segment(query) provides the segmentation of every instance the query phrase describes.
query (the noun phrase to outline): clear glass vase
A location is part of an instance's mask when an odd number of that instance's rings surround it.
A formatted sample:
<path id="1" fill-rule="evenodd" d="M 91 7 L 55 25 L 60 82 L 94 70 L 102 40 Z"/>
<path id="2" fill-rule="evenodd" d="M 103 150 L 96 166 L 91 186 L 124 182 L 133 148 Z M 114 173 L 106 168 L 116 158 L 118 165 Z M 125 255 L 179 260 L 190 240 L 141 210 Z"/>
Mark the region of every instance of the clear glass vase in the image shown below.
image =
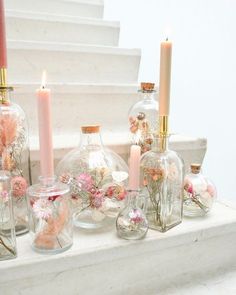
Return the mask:
<path id="1" fill-rule="evenodd" d="M 159 231 L 164 232 L 181 223 L 182 219 L 183 197 L 183 162 L 177 154 L 176 152 L 168 149 L 168 136 L 162 136 L 157 138 L 157 143 L 154 149 L 144 154 L 141 159 L 141 184 L 142 192 L 146 197 L 146 215 L 149 223 L 149 227 Z"/>
<path id="2" fill-rule="evenodd" d="M 17 254 L 16 249 L 15 225 L 15 222 L 13 214 L 12 198 L 11 194 L 10 183 L 11 177 L 10 179 L 10 174 L 6 171 L 0 170 L 0 260 L 15 258 Z"/>
<path id="3" fill-rule="evenodd" d="M 83 126 L 80 146 L 72 151 L 64 157 L 57 167 L 56 172 L 62 182 L 69 184 L 71 191 L 71 200 L 74 211 L 74 224 L 79 227 L 91 229 L 102 227 L 108 225 L 112 219 L 116 218 L 118 213 L 123 206 L 126 193 L 125 187 L 127 183 L 128 173 L 128 168 L 123 159 L 113 152 L 105 148 L 102 143 L 99 126 Z"/>
<path id="4" fill-rule="evenodd" d="M 154 89 L 155 83 L 141 83 L 141 89 L 139 90 L 140 96 L 140 100 L 131 107 L 128 114 L 129 122 L 129 127 L 131 139 L 131 143 L 139 145 L 141 148 L 141 153 L 151 150 L 153 142 L 154 136 L 157 132 L 158 128 L 158 102 L 156 96 L 156 90 Z"/>
<path id="5" fill-rule="evenodd" d="M 129 192 L 128 190 L 127 200 L 127 204 L 125 207 L 119 214 L 116 221 L 116 227 L 119 238 L 120 237 L 124 239 L 131 240 L 141 239 L 144 238 L 148 230 L 148 222 L 144 212 L 145 208 L 144 207 L 144 211 L 141 209 L 139 191 L 131 190 Z"/>
<path id="6" fill-rule="evenodd" d="M 206 215 L 210 211 L 217 196 L 217 192 L 214 184 L 206 177 L 201 173 L 201 164 L 191 164 L 191 172 L 186 175 L 184 181 L 184 206 L 183 204 L 184 211 L 184 215 L 189 217 L 202 216 Z"/>
<path id="7" fill-rule="evenodd" d="M 19 235 L 28 232 L 27 202 L 26 201 L 26 191 L 27 187 L 30 182 L 29 154 L 28 139 L 28 129 L 25 114 L 19 105 L 11 102 L 10 95 L 13 89 L 10 87 L 0 87 L 0 158 L 3 170 L 7 170 L 11 175 L 13 206 L 15 221 L 15 226 L 16 234 Z"/>
<path id="8" fill-rule="evenodd" d="M 40 182 L 28 188 L 28 205 L 29 219 L 30 233 L 32 241 L 32 248 L 37 252 L 48 254 L 54 254 L 62 252 L 70 248 L 73 242 L 73 226 L 71 210 L 69 198 L 70 198 L 70 191 L 68 186 L 56 180 L 55 176 L 51 178 L 39 177 Z"/>

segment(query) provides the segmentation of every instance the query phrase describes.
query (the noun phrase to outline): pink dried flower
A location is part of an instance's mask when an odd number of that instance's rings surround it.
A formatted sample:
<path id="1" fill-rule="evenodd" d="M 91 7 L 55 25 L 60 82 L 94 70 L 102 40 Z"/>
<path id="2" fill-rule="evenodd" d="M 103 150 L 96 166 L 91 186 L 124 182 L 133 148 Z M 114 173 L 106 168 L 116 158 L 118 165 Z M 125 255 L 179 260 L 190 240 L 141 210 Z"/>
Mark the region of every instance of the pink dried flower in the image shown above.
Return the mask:
<path id="1" fill-rule="evenodd" d="M 14 197 L 21 197 L 25 195 L 27 187 L 28 186 L 27 183 L 26 179 L 20 176 L 18 176 L 14 177 L 11 181 L 12 191 Z"/>
<path id="2" fill-rule="evenodd" d="M 129 216 L 132 222 L 137 223 L 141 223 L 143 220 L 143 218 L 139 210 L 137 209 L 133 209 L 129 214 Z"/>
<path id="3" fill-rule="evenodd" d="M 120 201 L 124 199 L 125 199 L 127 193 L 123 187 L 119 185 L 112 185 L 108 187 L 106 191 L 105 196 L 109 198 L 113 198 L 113 197 Z"/>
<path id="4" fill-rule="evenodd" d="M 10 145 L 15 140 L 17 127 L 17 121 L 15 117 L 11 115 L 7 114 L 8 115 L 1 115 L 0 118 L 0 154 L 2 154 L 2 153 L 6 147 Z"/>
<path id="5" fill-rule="evenodd" d="M 9 195 L 7 191 L 5 190 L 3 190 L 2 192 L 1 190 L 0 197 L 3 201 L 3 203 L 7 202 L 9 199 Z"/>
<path id="6" fill-rule="evenodd" d="M 83 173 L 81 174 L 76 178 L 77 182 L 81 185 L 81 189 L 83 190 L 90 191 L 92 188 L 94 184 L 94 182 L 91 176 L 92 175 L 90 175 L 86 173 Z"/>
<path id="7" fill-rule="evenodd" d="M 33 206 L 33 210 L 37 218 L 40 218 L 45 220 L 49 219 L 52 215 L 52 212 L 51 205 L 50 201 L 49 201 L 45 199 L 38 199 L 38 200 L 34 202 Z"/>
<path id="8" fill-rule="evenodd" d="M 102 190 L 98 190 L 93 194 L 91 194 L 91 206 L 92 208 L 96 208 L 97 209 L 101 207 L 104 201 L 104 192 Z"/>
<path id="9" fill-rule="evenodd" d="M 209 196 L 214 197 L 216 195 L 216 191 L 213 185 L 208 184 L 207 187 L 207 192 L 211 195 Z"/>

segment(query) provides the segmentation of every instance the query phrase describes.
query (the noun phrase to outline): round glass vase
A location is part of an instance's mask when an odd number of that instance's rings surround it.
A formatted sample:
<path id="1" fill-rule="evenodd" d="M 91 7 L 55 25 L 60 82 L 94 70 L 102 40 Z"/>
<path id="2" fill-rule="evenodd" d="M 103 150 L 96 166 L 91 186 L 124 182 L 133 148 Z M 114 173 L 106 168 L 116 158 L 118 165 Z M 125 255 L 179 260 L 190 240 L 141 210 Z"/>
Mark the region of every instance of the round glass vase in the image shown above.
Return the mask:
<path id="1" fill-rule="evenodd" d="M 155 134 L 157 134 L 158 126 L 158 112 L 159 106 L 158 102 L 156 98 L 156 90 L 154 89 L 155 83 L 141 83 L 141 88 L 139 91 L 140 96 L 140 100 L 131 107 L 128 114 L 130 135 L 131 139 L 131 143 L 141 146 L 141 153 L 151 150 Z"/>
<path id="2" fill-rule="evenodd" d="M 68 186 L 60 182 L 56 181 L 56 177 L 49 178 L 39 177 L 39 183 L 29 187 L 27 191 L 28 197 L 29 226 L 32 244 L 32 248 L 37 252 L 48 254 L 54 254 L 62 252 L 70 248 L 73 242 L 73 224 L 69 198 L 70 196 L 70 191 Z"/>
<path id="3" fill-rule="evenodd" d="M 58 165 L 56 171 L 61 181 L 68 184 L 71 189 L 71 200 L 74 211 L 74 225 L 80 227 L 90 229 L 99 228 L 110 224 L 117 216 L 120 210 L 124 205 L 124 201 L 126 194 L 125 187 L 127 184 L 128 172 L 128 168 L 126 164 L 120 156 L 104 147 L 101 139 L 99 126 L 83 126 L 80 146 L 66 155 Z"/>
<path id="4" fill-rule="evenodd" d="M 168 136 L 162 136 L 157 138 L 157 143 L 154 149 L 144 154 L 141 159 L 141 186 L 142 192 L 146 197 L 146 214 L 149 224 L 149 228 L 163 232 L 168 230 L 181 223 L 182 219 L 183 203 L 183 167 L 184 167 L 182 159 L 173 151 L 168 149 Z"/>
<path id="5" fill-rule="evenodd" d="M 140 207 L 139 204 L 140 198 L 139 191 L 134 190 L 130 190 L 128 191 L 127 200 L 127 204 L 125 207 L 119 214 L 116 221 L 116 227 L 118 235 L 121 238 L 129 240 L 135 240 L 144 238 L 148 230 L 148 222 L 144 212 Z"/>
<path id="6" fill-rule="evenodd" d="M 13 214 L 12 198 L 11 194 L 10 185 L 10 174 L 6 171 L 0 170 L 0 260 L 15 258 L 17 255 L 16 247 L 15 226 L 15 222 Z"/>
<path id="7" fill-rule="evenodd" d="M 27 187 L 30 182 L 29 154 L 28 137 L 28 128 L 24 111 L 16 104 L 11 101 L 11 93 L 14 88 L 8 87 L 0 87 L 0 158 L 2 165 L 2 169 L 8 171 L 11 175 L 12 196 L 15 221 L 15 230 L 17 235 L 23 234 L 28 232 L 28 219 L 27 212 L 26 191 Z"/>
<path id="8" fill-rule="evenodd" d="M 215 187 L 213 183 L 206 177 L 201 173 L 201 164 L 191 164 L 191 172 L 186 175 L 184 181 L 184 203 L 183 207 L 184 211 L 184 215 L 190 217 L 204 216 L 210 211 L 217 196 L 217 192 Z"/>

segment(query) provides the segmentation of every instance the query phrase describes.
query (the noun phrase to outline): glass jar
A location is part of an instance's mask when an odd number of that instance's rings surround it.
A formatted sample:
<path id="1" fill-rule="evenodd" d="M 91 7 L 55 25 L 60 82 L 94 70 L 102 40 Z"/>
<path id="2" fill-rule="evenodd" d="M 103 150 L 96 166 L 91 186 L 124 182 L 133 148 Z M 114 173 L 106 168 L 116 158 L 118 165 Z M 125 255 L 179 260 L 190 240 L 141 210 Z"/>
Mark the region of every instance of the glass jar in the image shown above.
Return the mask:
<path id="1" fill-rule="evenodd" d="M 168 136 L 162 136 L 157 138 L 157 143 L 151 152 L 150 151 L 144 154 L 141 159 L 141 183 L 142 193 L 147 197 L 146 214 L 150 228 L 164 232 L 177 225 L 182 222 L 183 192 L 183 162 L 179 157 L 176 152 L 168 149 Z"/>
<path id="2" fill-rule="evenodd" d="M 15 225 L 15 222 L 13 214 L 12 199 L 10 187 L 10 174 L 6 171 L 0 170 L 0 260 L 15 258 L 17 254 L 16 249 Z"/>
<path id="3" fill-rule="evenodd" d="M 216 188 L 212 182 L 206 177 L 201 173 L 201 164 L 191 164 L 191 172 L 185 176 L 184 183 L 184 203 L 183 207 L 185 216 L 204 216 L 210 211 L 217 196 Z"/>
<path id="4" fill-rule="evenodd" d="M 32 248 L 37 252 L 48 254 L 54 254 L 62 252 L 70 248 L 73 242 L 73 226 L 72 217 L 69 198 L 70 198 L 70 191 L 68 186 L 60 182 L 56 181 L 55 177 L 50 178 L 40 177 L 39 179 L 39 183 L 29 187 L 27 191 L 28 195 L 28 203 L 29 221 L 30 233 L 32 241 Z"/>
<path id="5" fill-rule="evenodd" d="M 129 127 L 131 138 L 131 143 L 139 145 L 141 148 L 141 153 L 151 150 L 153 142 L 153 138 L 156 133 L 157 135 L 158 125 L 158 102 L 156 99 L 156 90 L 154 89 L 155 83 L 141 83 L 141 88 L 139 91 L 141 100 L 134 104 L 130 109 L 128 114 L 129 122 Z"/>
<path id="6" fill-rule="evenodd" d="M 116 227 L 119 238 L 120 237 L 124 239 L 130 240 L 134 240 L 144 238 L 148 230 L 148 222 L 143 210 L 140 208 L 139 201 L 140 197 L 139 195 L 139 191 L 131 190 L 129 192 L 128 190 L 127 200 L 127 204 L 125 207 L 119 214 L 116 221 Z"/>
<path id="7" fill-rule="evenodd" d="M 81 143 L 79 147 L 75 149 L 65 156 L 58 165 L 56 171 L 62 182 L 69 184 L 71 191 L 71 199 L 74 210 L 74 224 L 79 227 L 91 229 L 102 227 L 110 223 L 110 218 L 116 218 L 119 211 L 124 205 L 124 201 L 126 194 L 125 187 L 128 176 L 128 168 L 123 159 L 113 152 L 105 148 L 102 143 L 99 126 L 82 126 L 82 132 Z"/>
<path id="8" fill-rule="evenodd" d="M 12 193 L 13 201 L 13 206 L 15 221 L 15 226 L 16 234 L 19 235 L 28 232 L 27 202 L 26 201 L 26 191 L 27 187 L 30 182 L 29 156 L 28 137 L 28 128 L 25 115 L 22 109 L 16 104 L 11 102 L 10 98 L 10 94 L 13 88 L 9 87 L 0 87 L 0 158 L 2 165 L 2 169 L 10 172 L 11 176 Z"/>

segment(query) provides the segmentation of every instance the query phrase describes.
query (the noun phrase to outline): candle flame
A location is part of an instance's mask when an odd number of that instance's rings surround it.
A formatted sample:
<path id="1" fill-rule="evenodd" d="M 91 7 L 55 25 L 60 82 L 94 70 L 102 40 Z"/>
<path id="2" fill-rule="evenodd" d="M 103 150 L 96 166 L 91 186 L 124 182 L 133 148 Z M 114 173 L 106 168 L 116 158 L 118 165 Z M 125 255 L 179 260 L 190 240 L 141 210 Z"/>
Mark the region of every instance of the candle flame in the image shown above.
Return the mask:
<path id="1" fill-rule="evenodd" d="M 42 89 L 45 88 L 46 82 L 46 70 L 44 70 L 42 74 L 42 78 L 41 87 Z"/>

